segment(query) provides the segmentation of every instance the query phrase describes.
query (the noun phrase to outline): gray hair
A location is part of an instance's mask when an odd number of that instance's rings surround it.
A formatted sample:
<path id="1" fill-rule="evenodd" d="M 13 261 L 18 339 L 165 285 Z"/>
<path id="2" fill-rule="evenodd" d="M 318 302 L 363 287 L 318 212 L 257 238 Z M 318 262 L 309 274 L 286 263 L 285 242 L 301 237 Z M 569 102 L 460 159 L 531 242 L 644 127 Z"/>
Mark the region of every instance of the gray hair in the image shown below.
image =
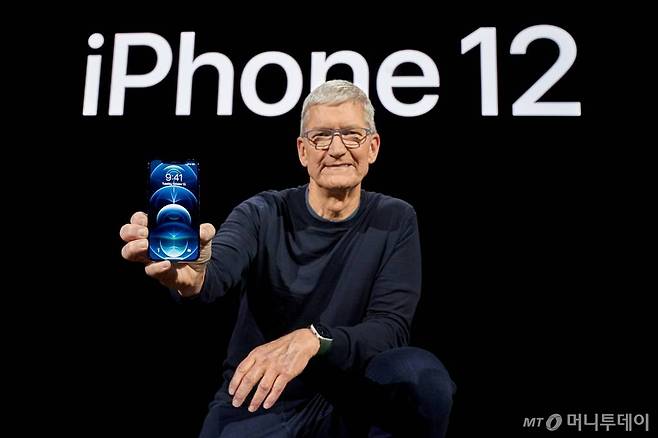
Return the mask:
<path id="1" fill-rule="evenodd" d="M 351 101 L 358 102 L 362 104 L 365 115 L 366 122 L 369 128 L 376 132 L 374 117 L 374 109 L 370 100 L 366 94 L 358 87 L 349 81 L 343 80 L 331 80 L 322 84 L 313 90 L 306 98 L 303 103 L 300 126 L 300 134 L 302 136 L 309 109 L 313 106 L 318 105 L 337 105 Z"/>

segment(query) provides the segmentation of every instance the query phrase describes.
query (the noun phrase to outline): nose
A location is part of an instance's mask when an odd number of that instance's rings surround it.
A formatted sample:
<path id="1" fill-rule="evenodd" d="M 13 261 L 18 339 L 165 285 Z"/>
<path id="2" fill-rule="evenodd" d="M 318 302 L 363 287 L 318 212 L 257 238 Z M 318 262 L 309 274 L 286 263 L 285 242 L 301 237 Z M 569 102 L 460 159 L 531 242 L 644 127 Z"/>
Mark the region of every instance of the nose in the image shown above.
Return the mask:
<path id="1" fill-rule="evenodd" d="M 328 152 L 332 157 L 337 158 L 343 155 L 348 151 L 344 143 L 340 132 L 333 132 L 331 141 L 329 145 Z M 340 141 L 334 141 L 336 135 L 338 136 Z"/>

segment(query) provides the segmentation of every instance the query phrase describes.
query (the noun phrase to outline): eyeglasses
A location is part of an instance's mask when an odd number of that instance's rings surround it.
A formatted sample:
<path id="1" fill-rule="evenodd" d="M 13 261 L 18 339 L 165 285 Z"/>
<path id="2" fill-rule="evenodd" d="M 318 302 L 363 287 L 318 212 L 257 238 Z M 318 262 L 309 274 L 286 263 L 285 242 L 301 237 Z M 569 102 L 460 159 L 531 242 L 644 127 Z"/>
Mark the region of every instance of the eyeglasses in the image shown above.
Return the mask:
<path id="1" fill-rule="evenodd" d="M 305 131 L 302 136 L 302 137 L 307 139 L 317 150 L 327 150 L 331 144 L 335 135 L 338 134 L 346 148 L 357 148 L 367 140 L 367 136 L 373 133 L 372 129 L 364 128 L 343 128 L 339 129 L 316 129 Z"/>

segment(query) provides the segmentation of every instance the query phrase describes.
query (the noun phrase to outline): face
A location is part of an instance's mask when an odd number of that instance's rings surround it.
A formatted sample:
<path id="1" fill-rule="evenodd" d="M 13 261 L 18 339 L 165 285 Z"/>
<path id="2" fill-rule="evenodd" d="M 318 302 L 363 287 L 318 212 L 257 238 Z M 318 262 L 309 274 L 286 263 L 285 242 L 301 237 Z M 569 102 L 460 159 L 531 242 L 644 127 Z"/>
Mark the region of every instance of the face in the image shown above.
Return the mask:
<path id="1" fill-rule="evenodd" d="M 339 135 L 335 135 L 327 150 L 317 150 L 307 139 L 300 137 L 297 140 L 298 153 L 301 164 L 307 168 L 311 180 L 321 188 L 332 191 L 343 190 L 359 187 L 371 164 L 375 162 L 379 150 L 380 138 L 378 134 L 370 134 L 358 148 L 346 148 Z M 339 105 L 316 105 L 308 109 L 304 131 L 314 129 L 367 128 L 365 114 L 361 104 L 356 102 L 346 102 Z"/>

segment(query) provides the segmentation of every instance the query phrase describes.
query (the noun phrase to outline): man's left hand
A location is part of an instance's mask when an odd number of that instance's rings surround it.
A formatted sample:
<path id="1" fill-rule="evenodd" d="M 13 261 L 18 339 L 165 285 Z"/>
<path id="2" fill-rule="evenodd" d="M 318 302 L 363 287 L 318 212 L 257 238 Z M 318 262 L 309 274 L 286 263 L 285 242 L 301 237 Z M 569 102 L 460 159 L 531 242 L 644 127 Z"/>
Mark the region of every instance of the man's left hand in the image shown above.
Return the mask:
<path id="1" fill-rule="evenodd" d="M 263 402 L 263 408 L 268 409 L 277 401 L 288 382 L 299 375 L 305 368 L 312 357 L 318 352 L 320 345 L 316 336 L 307 327 L 293 331 L 289 334 L 254 349 L 249 354 L 238 366 L 228 388 L 229 394 L 233 396 L 233 406 L 240 407 L 255 385 L 259 384 L 248 408 L 250 412 L 256 411 Z"/>

